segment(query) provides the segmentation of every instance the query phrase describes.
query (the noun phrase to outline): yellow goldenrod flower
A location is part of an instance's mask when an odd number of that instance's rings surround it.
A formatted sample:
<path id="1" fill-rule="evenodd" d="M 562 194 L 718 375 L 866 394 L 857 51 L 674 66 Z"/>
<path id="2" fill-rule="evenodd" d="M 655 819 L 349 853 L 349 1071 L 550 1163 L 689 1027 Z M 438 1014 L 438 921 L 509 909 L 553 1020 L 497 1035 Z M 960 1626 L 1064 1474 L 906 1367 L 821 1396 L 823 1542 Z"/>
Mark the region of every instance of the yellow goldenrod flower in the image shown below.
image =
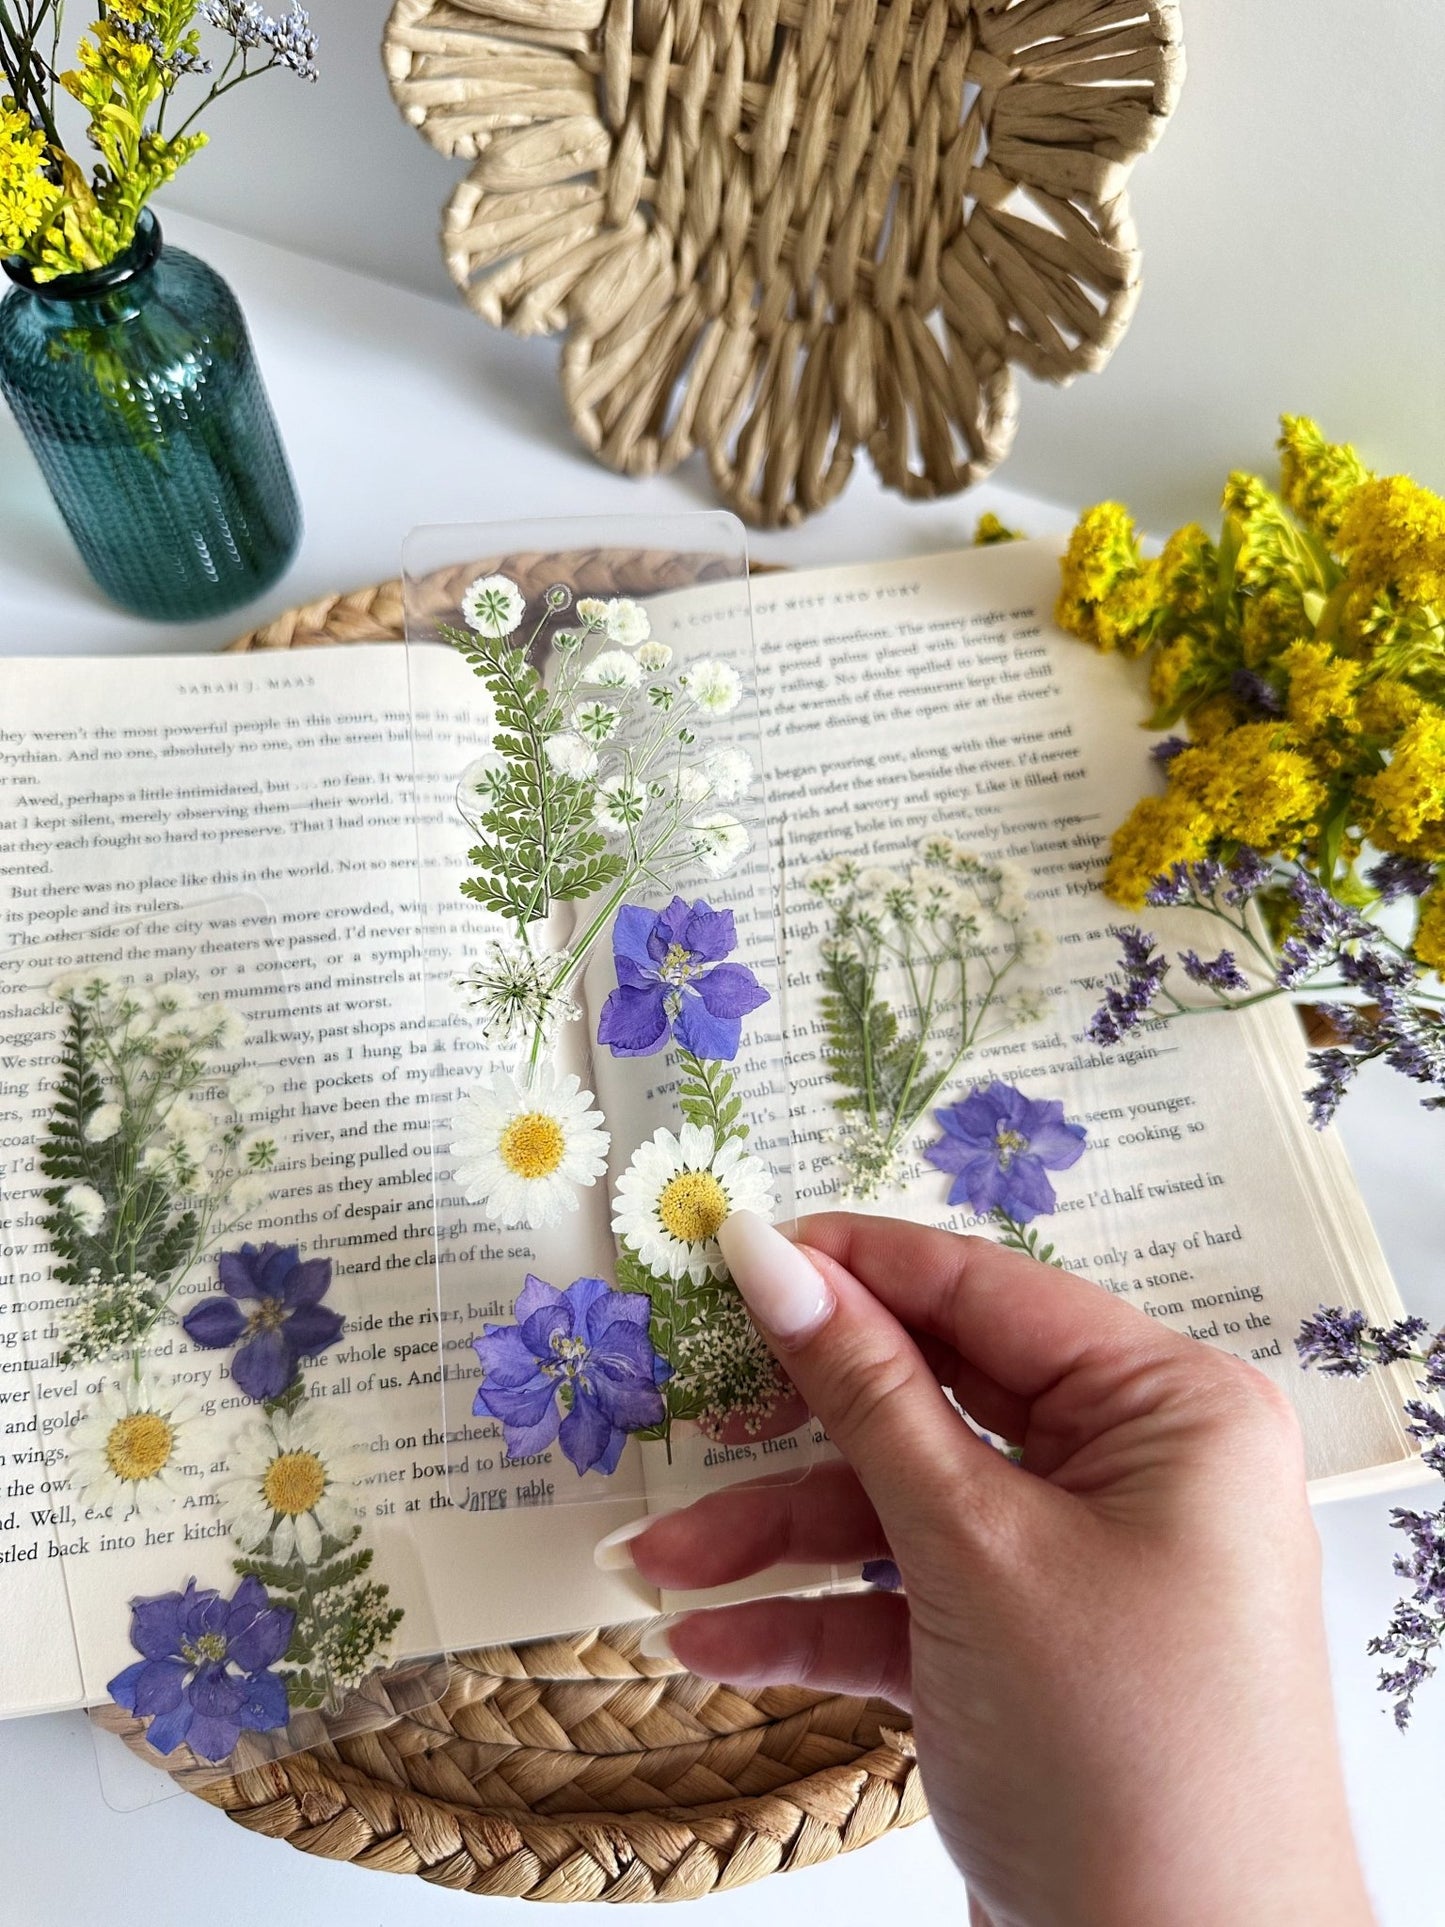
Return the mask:
<path id="1" fill-rule="evenodd" d="M 1387 768 L 1361 782 L 1363 830 L 1379 847 L 1432 862 L 1445 861 L 1445 710 L 1424 704 L 1420 713 L 1396 740 Z"/>
<path id="2" fill-rule="evenodd" d="M 1407 603 L 1445 602 L 1445 501 L 1404 475 L 1374 478 L 1357 489 L 1350 498 L 1339 527 L 1338 546 L 1347 563 L 1352 584 L 1362 590 L 1395 595 Z"/>
<path id="3" fill-rule="evenodd" d="M 1135 655 L 1148 643 L 1148 622 L 1157 609 L 1157 593 L 1148 582 L 1132 519 L 1122 505 L 1107 501 L 1085 511 L 1073 533 L 1062 566 L 1062 590 L 1056 613 L 1060 626 L 1105 650 L 1119 649 Z"/>
<path id="4" fill-rule="evenodd" d="M 1130 908 L 1142 907 L 1151 882 L 1177 865 L 1199 862 L 1208 854 L 1214 829 L 1209 819 L 1192 799 L 1171 787 L 1169 794 L 1143 798 L 1113 836 L 1103 888 L 1112 899 Z"/>
<path id="5" fill-rule="evenodd" d="M 1445 975 L 1445 879 L 1440 879 L 1423 900 L 1412 948 L 1416 961 L 1426 968 Z"/>
<path id="6" fill-rule="evenodd" d="M 1343 513 L 1354 490 L 1373 477 L 1351 446 L 1326 442 L 1317 424 L 1307 417 L 1283 415 L 1280 424 L 1281 481 L 1283 497 L 1296 515 L 1333 548 Z"/>
<path id="7" fill-rule="evenodd" d="M 1010 529 L 992 512 L 984 512 L 980 517 L 975 530 L 974 541 L 975 546 L 987 546 L 1022 539 L 1020 532 Z"/>
<path id="8" fill-rule="evenodd" d="M 1297 642 L 1285 652 L 1281 662 L 1289 679 L 1285 713 L 1293 730 L 1302 738 L 1358 732 L 1360 725 L 1356 695 L 1363 673 L 1362 665 L 1337 657 L 1328 643 L 1316 641 Z"/>
<path id="9" fill-rule="evenodd" d="M 0 256 L 21 254 L 36 231 L 44 226 L 59 192 L 43 171 L 47 160 L 45 137 L 9 95 L 0 97 Z"/>
<path id="10" fill-rule="evenodd" d="M 1195 705 L 1189 712 L 1189 727 L 1195 742 L 1202 744 L 1215 742 L 1239 726 L 1243 719 L 1239 704 L 1226 692 L 1221 692 Z"/>
<path id="11" fill-rule="evenodd" d="M 1394 677 L 1381 677 L 1365 683 L 1358 693 L 1357 706 L 1361 729 L 1369 736 L 1391 742 L 1416 719 L 1425 705 L 1424 698 L 1410 685 Z"/>
<path id="12" fill-rule="evenodd" d="M 1210 823 L 1215 837 L 1265 850 L 1296 850 L 1313 829 L 1326 801 L 1326 791 L 1309 762 L 1277 722 L 1246 724 L 1207 744 L 1180 753 L 1169 764 L 1170 786 L 1189 798 Z"/>

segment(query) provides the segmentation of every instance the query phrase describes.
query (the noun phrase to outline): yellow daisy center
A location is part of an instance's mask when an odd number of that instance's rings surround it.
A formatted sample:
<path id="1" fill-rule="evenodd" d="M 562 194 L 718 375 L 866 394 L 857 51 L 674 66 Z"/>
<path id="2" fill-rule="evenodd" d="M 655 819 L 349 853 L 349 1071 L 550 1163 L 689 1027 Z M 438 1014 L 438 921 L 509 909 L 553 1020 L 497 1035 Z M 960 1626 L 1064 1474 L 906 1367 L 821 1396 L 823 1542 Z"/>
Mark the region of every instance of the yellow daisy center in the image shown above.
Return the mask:
<path id="1" fill-rule="evenodd" d="M 268 1467 L 262 1483 L 263 1496 L 275 1513 L 293 1517 L 312 1511 L 324 1495 L 328 1482 L 325 1465 L 315 1453 L 302 1450 L 280 1454 Z"/>
<path id="2" fill-rule="evenodd" d="M 175 1431 L 166 1418 L 154 1412 L 138 1412 L 117 1422 L 108 1433 L 105 1450 L 106 1461 L 113 1474 L 124 1482 L 139 1483 L 156 1477 L 169 1463 L 175 1443 Z"/>
<path id="3" fill-rule="evenodd" d="M 535 1180 L 551 1176 L 560 1166 L 566 1150 L 566 1138 L 562 1126 L 554 1116 L 539 1110 L 515 1117 L 504 1130 L 499 1145 L 500 1156 L 509 1171 L 525 1180 Z"/>
<path id="4" fill-rule="evenodd" d="M 711 1171 L 685 1171 L 673 1177 L 662 1190 L 658 1203 L 658 1216 L 665 1230 L 677 1241 L 688 1244 L 705 1242 L 713 1238 L 729 1214 L 729 1204 L 722 1186 Z"/>

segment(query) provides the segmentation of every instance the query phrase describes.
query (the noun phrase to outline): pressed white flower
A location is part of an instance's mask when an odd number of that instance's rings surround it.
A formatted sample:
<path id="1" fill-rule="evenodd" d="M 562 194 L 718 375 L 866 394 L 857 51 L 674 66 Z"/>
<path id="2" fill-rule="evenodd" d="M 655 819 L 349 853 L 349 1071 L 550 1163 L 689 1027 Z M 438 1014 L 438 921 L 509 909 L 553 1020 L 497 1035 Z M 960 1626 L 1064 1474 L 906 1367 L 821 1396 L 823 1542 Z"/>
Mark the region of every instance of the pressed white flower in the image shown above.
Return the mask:
<path id="1" fill-rule="evenodd" d="M 676 789 L 679 800 L 686 806 L 694 806 L 708 799 L 713 793 L 713 785 L 704 768 L 689 764 L 678 771 L 676 781 Z"/>
<path id="2" fill-rule="evenodd" d="M 95 1109 L 86 1120 L 84 1127 L 84 1136 L 88 1142 L 97 1143 L 107 1142 L 116 1136 L 124 1117 L 121 1108 L 117 1103 L 104 1103 Z"/>
<path id="3" fill-rule="evenodd" d="M 260 1172 L 272 1169 L 278 1161 L 281 1147 L 274 1134 L 267 1131 L 252 1132 L 242 1140 L 237 1151 L 238 1162 L 247 1170 Z"/>
<path id="4" fill-rule="evenodd" d="M 567 732 L 548 737 L 544 746 L 547 759 L 558 773 L 577 780 L 586 780 L 595 775 L 598 767 L 596 750 L 580 736 Z"/>
<path id="5" fill-rule="evenodd" d="M 962 854 L 960 847 L 952 837 L 941 830 L 935 829 L 924 834 L 919 840 L 917 847 L 918 856 L 924 863 L 942 867 L 949 867 L 958 855 Z"/>
<path id="6" fill-rule="evenodd" d="M 586 623 L 594 626 L 605 622 L 608 606 L 605 600 L 594 597 L 580 598 L 576 605 L 577 615 Z"/>
<path id="7" fill-rule="evenodd" d="M 624 773 L 607 778 L 597 786 L 594 802 L 594 818 L 600 828 L 614 835 L 625 835 L 640 824 L 647 812 L 649 800 L 646 789 L 634 779 Z"/>
<path id="8" fill-rule="evenodd" d="M 468 1093 L 454 1117 L 452 1150 L 457 1181 L 470 1201 L 484 1207 L 497 1225 L 539 1228 L 556 1223 L 579 1205 L 579 1187 L 590 1187 L 605 1170 L 609 1137 L 590 1091 L 582 1090 L 577 1075 L 559 1079 L 552 1066 L 544 1064 L 528 1083 L 500 1071 Z"/>
<path id="9" fill-rule="evenodd" d="M 368 1455 L 339 1420 L 308 1401 L 292 1413 L 277 1412 L 261 1416 L 236 1439 L 229 1453 L 229 1473 L 216 1486 L 218 1507 L 241 1551 L 254 1554 L 263 1548 L 280 1564 L 298 1557 L 309 1566 L 321 1561 L 324 1541 L 336 1547 L 351 1543 L 361 1512 L 358 1481 L 368 1468 Z"/>
<path id="10" fill-rule="evenodd" d="M 696 707 L 707 716 L 718 717 L 730 713 L 740 701 L 742 686 L 737 670 L 723 660 L 706 659 L 693 664 L 682 678 L 690 698 Z"/>
<path id="11" fill-rule="evenodd" d="M 747 793 L 755 778 L 755 769 L 751 758 L 744 750 L 729 747 L 712 751 L 704 760 L 703 768 L 719 801 L 726 803 L 735 802 Z"/>
<path id="12" fill-rule="evenodd" d="M 271 1187 L 267 1179 L 258 1173 L 244 1172 L 232 1181 L 227 1192 L 228 1208 L 237 1216 L 246 1216 L 259 1207 L 269 1194 Z"/>
<path id="13" fill-rule="evenodd" d="M 144 1372 L 139 1378 L 128 1372 L 123 1379 L 110 1382 L 74 1428 L 66 1448 L 75 1499 L 97 1506 L 119 1505 L 122 1519 L 131 1510 L 150 1517 L 171 1507 L 195 1482 L 183 1465 L 194 1444 L 200 1402 L 190 1393 L 162 1385 Z"/>
<path id="14" fill-rule="evenodd" d="M 651 635 L 650 622 L 646 609 L 630 598 L 618 598 L 610 601 L 606 606 L 604 621 L 609 640 L 631 650 L 646 643 Z"/>
<path id="15" fill-rule="evenodd" d="M 640 668 L 647 673 L 654 673 L 667 669 L 673 659 L 673 651 L 671 647 L 654 639 L 645 642 L 638 648 L 636 659 Z"/>
<path id="16" fill-rule="evenodd" d="M 468 764 L 458 781 L 457 797 L 464 814 L 471 814 L 479 806 L 486 808 L 493 805 L 506 781 L 509 767 L 505 757 L 495 751 L 488 751 Z"/>
<path id="17" fill-rule="evenodd" d="M 512 635 L 521 623 L 525 610 L 525 601 L 516 583 L 504 575 L 495 574 L 476 578 L 462 597 L 461 608 L 464 619 L 473 630 L 490 638 L 500 639 Z"/>
<path id="18" fill-rule="evenodd" d="M 678 1136 L 663 1128 L 637 1150 L 615 1189 L 613 1230 L 651 1271 L 674 1281 L 686 1276 L 701 1285 L 710 1273 L 726 1277 L 726 1267 L 716 1240 L 719 1227 L 732 1212 L 745 1209 L 770 1217 L 773 1203 L 771 1173 L 734 1138 L 718 1150 L 712 1130 L 684 1123 Z"/>
<path id="19" fill-rule="evenodd" d="M 733 816 L 723 811 L 694 819 L 692 827 L 694 838 L 694 855 L 708 875 L 719 878 L 729 873 L 747 852 L 751 845 L 748 830 Z"/>
<path id="20" fill-rule="evenodd" d="M 583 670 L 581 681 L 596 687 L 616 689 L 635 689 L 641 681 L 641 673 L 636 659 L 620 649 L 609 649 L 599 653 Z"/>
<path id="21" fill-rule="evenodd" d="M 582 703 L 574 710 L 571 720 L 573 730 L 588 742 L 595 745 L 605 742 L 614 735 L 621 721 L 621 710 L 614 706 L 600 701 Z"/>
<path id="22" fill-rule="evenodd" d="M 829 900 L 843 890 L 852 886 L 858 875 L 858 866 L 852 859 L 839 857 L 819 866 L 810 873 L 806 881 L 807 890 L 825 900 Z"/>
<path id="23" fill-rule="evenodd" d="M 226 1094 L 230 1107 L 240 1116 L 251 1115 L 263 1108 L 272 1093 L 272 1086 L 254 1070 L 244 1068 L 228 1084 Z"/>
<path id="24" fill-rule="evenodd" d="M 544 1042 L 550 1042 L 563 1022 L 577 1018 L 580 1014 L 569 993 L 558 985 L 571 964 L 566 951 L 535 957 L 519 944 L 493 940 L 487 947 L 478 966 L 458 983 L 469 1005 L 480 1012 L 482 1033 L 491 1041 L 501 1043 L 524 1040 L 540 1030 Z"/>
<path id="25" fill-rule="evenodd" d="M 553 648 L 563 654 L 570 654 L 580 648 L 585 638 L 583 632 L 571 629 L 562 629 L 555 632 L 552 639 Z"/>
<path id="26" fill-rule="evenodd" d="M 96 1363 L 134 1351 L 154 1324 L 160 1307 L 160 1293 L 154 1278 L 142 1273 L 105 1280 L 98 1268 L 91 1268 L 80 1293 L 60 1321 L 56 1356 L 62 1365 L 72 1366 Z"/>
<path id="27" fill-rule="evenodd" d="M 904 879 L 898 872 L 886 867 L 876 866 L 863 869 L 855 881 L 859 894 L 870 897 L 882 897 L 906 887 Z"/>
<path id="28" fill-rule="evenodd" d="M 94 1187 L 83 1182 L 67 1187 L 62 1200 L 63 1207 L 72 1218 L 82 1235 L 93 1237 L 97 1235 L 105 1221 L 107 1209 L 104 1199 Z"/>

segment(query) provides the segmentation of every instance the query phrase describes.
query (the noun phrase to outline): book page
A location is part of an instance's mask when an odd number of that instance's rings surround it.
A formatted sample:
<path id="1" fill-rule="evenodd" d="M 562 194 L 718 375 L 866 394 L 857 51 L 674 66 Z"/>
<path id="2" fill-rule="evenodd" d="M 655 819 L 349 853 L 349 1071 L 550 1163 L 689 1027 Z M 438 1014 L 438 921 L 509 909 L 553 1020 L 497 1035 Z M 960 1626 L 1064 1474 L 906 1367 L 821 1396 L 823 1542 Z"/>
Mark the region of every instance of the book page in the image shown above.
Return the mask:
<path id="1" fill-rule="evenodd" d="M 445 970 L 457 929 L 450 893 L 420 934 L 405 650 L 363 646 L 278 657 L 7 661 L 0 731 L 0 948 L 22 972 L 25 946 L 68 927 L 110 925 L 248 891 L 264 900 L 287 968 L 274 996 L 247 1003 L 250 1025 L 292 1024 L 302 1089 L 285 1096 L 286 1126 L 307 1136 L 307 1168 L 288 1174 L 274 1201 L 276 1235 L 332 1257 L 337 1271 L 374 1299 L 316 1371 L 370 1379 L 371 1518 L 411 1536 L 419 1591 L 415 1616 L 448 1649 L 635 1617 L 658 1603 L 637 1581 L 593 1571 L 592 1543 L 639 1510 L 637 1492 L 588 1506 L 551 1508 L 526 1471 L 504 1467 L 490 1420 L 445 1434 L 436 1344 L 471 1373 L 470 1338 L 493 1305 L 439 1334 L 434 1284 L 431 1149 L 434 1117 L 446 1119 L 479 1054 L 464 1011 L 438 1037 L 423 1005 L 422 964 Z M 131 1552 L 89 1527 L 60 1484 L 52 1415 L 71 1405 L 75 1377 L 48 1363 L 63 1292 L 39 1289 L 51 1261 L 39 1232 L 32 1149 L 43 1128 L 53 1070 L 21 1011 L 0 999 L 0 1174 L 7 1188 L 11 1290 L 0 1289 L 0 1365 L 29 1352 L 38 1365 L 33 1392 L 0 1405 L 0 1495 L 0 1578 L 0 1610 L 12 1631 L 0 1652 L 0 1715 L 102 1697 L 105 1674 L 77 1681 L 55 1543 L 75 1594 L 121 1605 L 136 1589 Z M 465 1239 L 479 1273 L 503 1265 L 509 1278 L 546 1259 L 527 1232 Z M 453 727 L 466 727 L 470 674 L 458 659 Z M 475 1474 L 472 1517 L 450 1506 L 448 1492 Z M 0 1389 L 10 1395 L 27 1375 L 7 1368 Z M 440 1208 L 471 1209 L 442 1190 Z"/>
<path id="2" fill-rule="evenodd" d="M 1248 1358 L 1286 1388 L 1302 1413 L 1312 1477 L 1320 1480 L 1412 1456 L 1385 1378 L 1346 1387 L 1299 1370 L 1292 1341 L 1301 1319 L 1323 1302 L 1362 1304 L 1379 1316 L 1398 1315 L 1398 1300 L 1334 1135 L 1321 1143 L 1304 1113 L 1305 1047 L 1295 1014 L 1281 1002 L 1241 1016 L 1201 1016 L 1100 1051 L 1083 1036 L 1118 952 L 1108 926 L 1129 919 L 1099 893 L 1110 833 L 1155 778 L 1139 722 L 1145 712 L 1136 669 L 1065 636 L 1051 621 L 1059 580 L 1055 548 L 1020 542 L 953 556 L 755 580 L 752 593 L 761 648 L 770 806 L 780 861 L 801 1212 L 829 1206 L 837 1184 L 818 985 L 821 906 L 802 889 L 807 871 L 832 856 L 906 867 L 922 833 L 934 829 L 1026 869 L 1035 910 L 1056 939 L 1044 1022 L 980 1049 L 962 1068 L 947 1102 L 991 1078 L 1022 1084 L 1030 1096 L 1056 1099 L 1090 1134 L 1085 1157 L 1055 1180 L 1060 1207 L 1044 1228 L 1062 1263 L 1160 1320 Z M 975 1228 L 967 1210 L 947 1207 L 947 1180 L 915 1155 L 900 1191 L 877 1208 L 956 1229 Z M 1192 941 L 1181 913 L 1154 913 L 1151 926 L 1169 948 Z"/>

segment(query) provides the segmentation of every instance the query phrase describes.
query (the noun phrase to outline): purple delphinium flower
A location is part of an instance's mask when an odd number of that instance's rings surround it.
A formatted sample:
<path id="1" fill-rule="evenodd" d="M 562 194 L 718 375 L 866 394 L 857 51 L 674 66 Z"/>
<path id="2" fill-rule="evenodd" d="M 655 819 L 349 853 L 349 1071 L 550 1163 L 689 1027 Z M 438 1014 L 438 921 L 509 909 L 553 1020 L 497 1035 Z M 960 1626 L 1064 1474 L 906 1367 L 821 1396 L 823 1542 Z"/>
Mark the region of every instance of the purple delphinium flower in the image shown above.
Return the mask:
<path id="1" fill-rule="evenodd" d="M 244 1244 L 238 1252 L 223 1254 L 219 1260 L 219 1281 L 226 1295 L 207 1299 L 186 1314 L 182 1326 L 196 1344 L 211 1349 L 238 1347 L 228 1369 L 236 1383 L 248 1397 L 260 1403 L 277 1398 L 294 1382 L 300 1360 L 318 1356 L 339 1338 L 344 1328 L 344 1317 L 320 1302 L 331 1284 L 331 1260 L 301 1260 L 298 1246 Z"/>
<path id="2" fill-rule="evenodd" d="M 661 914 L 639 905 L 622 906 L 612 933 L 618 987 L 607 998 L 599 1021 L 598 1040 L 619 1056 L 647 1056 L 662 1047 L 670 1034 L 694 1056 L 711 1061 L 733 1061 L 740 1045 L 741 1018 L 768 1001 L 768 994 L 748 967 L 723 961 L 737 946 L 733 913 L 676 897 Z"/>
<path id="3" fill-rule="evenodd" d="M 1021 1224 L 1055 1208 L 1056 1197 L 1046 1172 L 1070 1168 L 1082 1154 L 1088 1137 L 1083 1127 L 1065 1120 L 1061 1102 L 1032 1100 L 1013 1087 L 996 1081 L 977 1089 L 959 1104 L 934 1111 L 945 1135 L 923 1153 L 936 1168 L 955 1177 L 949 1195 L 950 1206 L 967 1202 L 978 1213 L 1001 1212 Z"/>
<path id="4" fill-rule="evenodd" d="M 243 1731 L 270 1732 L 288 1724 L 289 1710 L 286 1683 L 271 1668 L 285 1655 L 291 1640 L 295 1614 L 272 1604 L 259 1580 L 248 1576 L 229 1600 L 190 1581 L 184 1591 L 132 1602 L 131 1643 L 143 1658 L 112 1679 L 107 1689 L 122 1708 L 150 1721 L 146 1739 L 158 1753 L 168 1756 L 184 1744 L 200 1759 L 215 1763 L 230 1757 Z"/>
<path id="5" fill-rule="evenodd" d="M 1239 966 L 1234 952 L 1225 947 L 1212 959 L 1201 959 L 1193 949 L 1180 953 L 1180 962 L 1187 976 L 1196 983 L 1221 994 L 1231 991 L 1244 991 L 1248 989 L 1248 981 Z"/>
<path id="6" fill-rule="evenodd" d="M 1138 1026 L 1149 1012 L 1170 967 L 1167 957 L 1156 949 L 1153 936 L 1133 926 L 1115 926 L 1110 929 L 1122 946 L 1121 966 L 1126 979 L 1123 987 L 1111 986 L 1106 990 L 1103 1004 L 1095 1014 L 1086 1032 L 1090 1040 L 1102 1046 L 1112 1045 Z"/>
<path id="7" fill-rule="evenodd" d="M 1436 876 L 1435 866 L 1422 860 L 1389 852 L 1366 873 L 1366 881 L 1378 892 L 1382 902 L 1392 902 L 1405 895 L 1421 897 L 1433 886 Z"/>
<path id="8" fill-rule="evenodd" d="M 889 1592 L 901 1592 L 903 1588 L 902 1575 L 896 1563 L 890 1559 L 880 1559 L 867 1562 L 862 1567 L 861 1576 L 864 1582 L 876 1589 Z"/>
<path id="9" fill-rule="evenodd" d="M 473 1415 L 495 1417 L 503 1426 L 508 1458 L 520 1459 L 544 1452 L 556 1441 L 580 1475 L 593 1470 L 609 1475 L 616 1470 L 628 1435 L 662 1423 L 666 1406 L 660 1388 L 672 1374 L 671 1367 L 653 1348 L 650 1335 L 651 1301 L 647 1295 L 613 1290 L 601 1278 L 583 1277 L 561 1291 L 529 1273 L 515 1307 L 515 1325 L 485 1327 L 483 1336 L 472 1341 L 484 1374 L 473 1405 Z"/>

